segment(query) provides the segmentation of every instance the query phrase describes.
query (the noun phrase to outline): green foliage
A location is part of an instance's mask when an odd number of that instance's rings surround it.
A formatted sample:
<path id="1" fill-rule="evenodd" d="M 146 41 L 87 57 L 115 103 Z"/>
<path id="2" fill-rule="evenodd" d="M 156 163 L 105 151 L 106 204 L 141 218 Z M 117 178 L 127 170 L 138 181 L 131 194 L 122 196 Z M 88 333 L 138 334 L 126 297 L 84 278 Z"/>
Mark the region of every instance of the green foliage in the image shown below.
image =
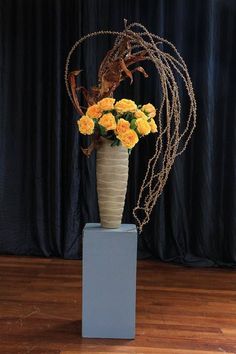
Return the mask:
<path id="1" fill-rule="evenodd" d="M 119 139 L 115 139 L 111 145 L 112 146 L 119 146 L 120 144 L 120 140 Z"/>
<path id="2" fill-rule="evenodd" d="M 137 129 L 136 124 L 136 119 L 132 119 L 130 123 L 130 128 L 136 131 L 136 127 Z"/>
<path id="3" fill-rule="evenodd" d="M 123 115 L 126 120 L 130 122 L 134 119 L 134 117 L 133 113 L 129 112 L 128 112 Z"/>
<path id="4" fill-rule="evenodd" d="M 103 126 L 99 125 L 98 124 L 99 129 L 99 132 L 101 136 L 105 136 L 107 131 L 106 130 Z"/>
<path id="5" fill-rule="evenodd" d="M 149 113 L 148 112 L 144 110 L 143 113 L 144 111 L 145 115 L 149 117 Z"/>
<path id="6" fill-rule="evenodd" d="M 116 110 L 112 109 L 113 110 L 103 110 L 102 116 L 103 115 L 108 113 L 112 113 L 114 116 L 116 114 Z"/>
<path id="7" fill-rule="evenodd" d="M 118 123 L 119 119 L 123 117 L 121 114 L 117 113 L 118 114 L 113 114 L 115 117 L 116 123 Z M 116 111 L 115 110 L 115 112 L 116 112 Z"/>

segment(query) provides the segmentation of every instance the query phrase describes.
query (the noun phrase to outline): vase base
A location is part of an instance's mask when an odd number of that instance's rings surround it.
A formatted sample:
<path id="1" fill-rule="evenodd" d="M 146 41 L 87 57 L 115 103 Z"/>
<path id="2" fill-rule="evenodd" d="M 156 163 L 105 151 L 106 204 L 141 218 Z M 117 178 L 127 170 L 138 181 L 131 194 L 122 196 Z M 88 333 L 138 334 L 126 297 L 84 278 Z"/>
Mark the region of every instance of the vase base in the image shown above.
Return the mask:
<path id="1" fill-rule="evenodd" d="M 108 229 L 116 229 L 120 228 L 121 224 L 122 223 L 117 224 L 107 223 L 101 223 L 101 227 Z"/>

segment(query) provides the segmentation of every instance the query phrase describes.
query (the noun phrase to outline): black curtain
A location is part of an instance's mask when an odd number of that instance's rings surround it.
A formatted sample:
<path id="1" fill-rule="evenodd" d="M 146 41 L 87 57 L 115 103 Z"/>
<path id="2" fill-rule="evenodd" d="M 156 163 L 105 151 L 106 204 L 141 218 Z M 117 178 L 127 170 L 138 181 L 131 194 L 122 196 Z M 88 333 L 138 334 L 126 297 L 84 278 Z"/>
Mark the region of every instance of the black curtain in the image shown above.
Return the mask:
<path id="1" fill-rule="evenodd" d="M 95 179 L 95 155 L 86 160 L 79 148 L 89 142 L 78 134 L 76 123 L 77 117 L 66 94 L 63 78 L 65 60 L 68 52 L 75 41 L 88 32 L 104 29 L 122 30 L 124 17 L 130 23 L 136 21 L 141 22 L 152 32 L 164 37 L 173 42 L 187 63 L 195 90 L 198 107 L 198 118 L 196 131 L 185 153 L 177 159 L 164 191 L 153 212 L 151 220 L 140 237 L 140 245 L 152 255 L 164 261 L 171 261 L 193 266 L 236 265 L 236 157 L 236 113 L 235 92 L 236 72 L 235 68 L 236 56 L 236 4 L 234 0 L 9 0 L 0 0 L 0 206 L 0 254 L 51 256 L 78 259 L 81 255 L 81 234 L 85 222 L 98 222 L 98 212 Z M 87 41 L 73 58 L 70 69 L 83 68 L 82 83 L 86 88 L 96 83 L 96 75 L 99 63 L 105 53 L 112 45 L 113 38 L 105 37 Z M 150 137 L 143 140 L 131 155 L 129 182 L 123 222 L 133 223 L 132 210 L 135 204 L 147 161 L 152 156 L 154 140 Z M 157 104 L 160 97 L 152 66 L 148 68 L 151 79 L 145 80 L 136 73 L 135 84 L 130 88 L 127 82 L 117 92 L 117 98 L 128 97 L 142 103 L 150 102 Z"/>

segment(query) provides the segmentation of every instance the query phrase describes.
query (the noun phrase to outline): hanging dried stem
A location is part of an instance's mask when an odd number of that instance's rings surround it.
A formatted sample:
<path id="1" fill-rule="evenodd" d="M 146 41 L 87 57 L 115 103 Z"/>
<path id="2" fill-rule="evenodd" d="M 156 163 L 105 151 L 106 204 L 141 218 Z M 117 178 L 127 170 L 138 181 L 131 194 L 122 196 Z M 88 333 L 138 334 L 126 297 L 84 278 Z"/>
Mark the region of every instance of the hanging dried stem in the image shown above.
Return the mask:
<path id="1" fill-rule="evenodd" d="M 191 80 L 188 71 L 186 64 L 174 45 L 165 39 L 151 33 L 142 25 L 138 23 L 134 23 L 126 26 L 124 32 L 104 31 L 91 33 L 77 41 L 70 51 L 66 61 L 65 76 L 65 80 L 67 91 L 71 100 L 79 113 L 81 109 L 78 99 L 73 96 L 82 88 L 75 88 L 74 91 L 68 79 L 75 84 L 68 71 L 71 56 L 77 47 L 86 39 L 99 35 L 115 35 L 116 39 L 113 47 L 106 55 L 100 66 L 98 76 L 98 86 L 89 90 L 83 88 L 85 97 L 88 103 L 91 104 L 104 97 L 111 96 L 115 90 L 124 79 L 129 78 L 132 82 L 133 78 L 132 73 L 135 71 L 139 71 L 147 76 L 143 68 L 139 66 L 131 71 L 128 67 L 133 64 L 146 60 L 153 62 L 160 80 L 161 92 L 161 100 L 160 107 L 157 107 L 157 112 L 156 123 L 158 127 L 158 132 L 153 156 L 149 159 L 147 169 L 140 190 L 137 202 L 133 212 L 140 233 L 145 225 L 149 222 L 151 213 L 166 183 L 167 179 L 176 157 L 182 153 L 186 148 L 196 125 L 196 102 Z M 181 114 L 180 85 L 181 80 L 184 84 L 185 90 L 189 99 L 189 110 L 186 117 Z"/>

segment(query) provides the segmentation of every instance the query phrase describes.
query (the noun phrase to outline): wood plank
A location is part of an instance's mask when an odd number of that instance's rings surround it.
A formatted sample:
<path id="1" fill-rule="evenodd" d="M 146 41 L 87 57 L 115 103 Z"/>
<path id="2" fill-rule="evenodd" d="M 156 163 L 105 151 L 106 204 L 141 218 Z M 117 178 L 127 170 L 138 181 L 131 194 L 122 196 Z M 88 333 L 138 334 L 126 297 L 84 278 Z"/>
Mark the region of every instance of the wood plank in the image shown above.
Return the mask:
<path id="1" fill-rule="evenodd" d="M 236 353 L 236 273 L 230 269 L 206 268 L 207 269 L 189 268 L 148 260 L 138 262 L 137 285 L 137 331 L 135 340 L 81 339 L 81 306 L 82 266 L 81 261 L 75 260 L 50 259 L 27 257 L 0 256 L 0 353 L 7 354 L 20 353 L 44 354 L 113 353 L 197 354 Z"/>

